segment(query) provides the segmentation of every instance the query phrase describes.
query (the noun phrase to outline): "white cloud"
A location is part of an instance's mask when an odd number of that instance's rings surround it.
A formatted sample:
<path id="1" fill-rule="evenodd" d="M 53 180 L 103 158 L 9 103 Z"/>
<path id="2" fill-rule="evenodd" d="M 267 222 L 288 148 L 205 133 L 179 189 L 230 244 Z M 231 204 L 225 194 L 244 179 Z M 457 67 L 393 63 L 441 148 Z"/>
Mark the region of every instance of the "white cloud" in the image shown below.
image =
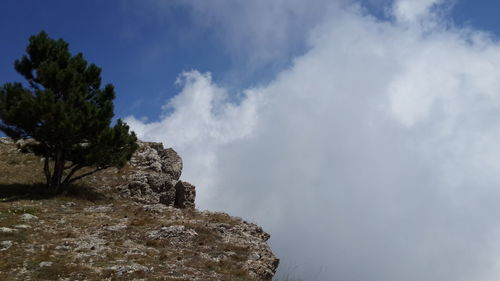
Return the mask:
<path id="1" fill-rule="evenodd" d="M 343 1 L 319 0 L 308 1 L 296 0 L 282 0 L 270 1 L 264 0 L 242 1 L 232 1 L 217 0 L 213 1 L 182 1 L 193 9 L 195 21 L 205 27 L 213 27 L 230 54 L 240 56 L 246 56 L 252 64 L 266 63 L 276 61 L 276 59 L 286 59 L 302 41 L 309 28 L 319 23 L 331 7 Z"/>
<path id="2" fill-rule="evenodd" d="M 176 82 L 183 86 L 183 90 L 163 107 L 164 111 L 168 113 L 161 121 L 147 124 L 133 117 L 129 117 L 125 120 L 141 138 L 162 142 L 167 146 L 173 146 L 181 152 L 181 156 L 185 159 L 183 177 L 195 183 L 202 183 L 212 187 L 212 183 L 217 171 L 214 167 L 214 163 L 219 145 L 223 145 L 250 135 L 254 129 L 257 118 L 255 111 L 258 97 L 249 91 L 244 94 L 242 102 L 238 105 L 232 104 L 225 90 L 213 84 L 210 74 L 202 74 L 197 71 L 183 73 Z M 212 198 L 210 193 L 201 191 L 198 198 L 199 202 L 203 205 L 205 201 Z"/>
<path id="3" fill-rule="evenodd" d="M 225 0 L 200 1 L 186 0 L 142 0 L 133 2 L 127 0 L 121 4 L 130 11 L 141 10 L 143 17 L 152 18 L 168 21 L 180 7 L 187 8 L 189 12 L 188 15 L 196 30 L 195 34 L 211 34 L 220 44 L 221 49 L 225 51 L 227 55 L 237 62 L 245 64 L 246 73 L 264 65 L 271 67 L 276 64 L 281 65 L 286 63 L 290 56 L 301 52 L 305 47 L 303 43 L 309 29 L 315 26 L 323 20 L 330 10 L 350 0 L 311 0 L 307 1 L 299 0 L 254 0 L 250 1 L 242 0 L 229 1 Z M 183 36 L 188 38 L 194 30 L 185 30 Z"/>
<path id="4" fill-rule="evenodd" d="M 425 18 L 429 17 L 431 9 L 445 1 L 443 0 L 395 0 L 393 5 L 393 13 L 397 20 L 404 22 L 413 22 Z"/>
<path id="5" fill-rule="evenodd" d="M 296 265 L 297 274 L 306 280 L 435 281 L 486 281 L 495 280 L 500 274 L 500 239 L 498 221 L 500 210 L 500 125 L 500 44 L 484 33 L 443 26 L 438 18 L 432 27 L 406 21 L 383 22 L 361 13 L 355 8 L 330 10 L 326 21 L 308 33 L 311 49 L 264 87 L 247 90 L 236 104 L 229 93 L 211 81 L 210 75 L 193 71 L 182 75 L 183 90 L 168 103 L 164 118 L 159 122 L 146 124 L 131 117 L 126 120 L 142 138 L 163 142 L 179 151 L 186 164 L 184 178 L 197 184 L 201 208 L 226 211 L 258 222 L 273 234 L 272 246 L 283 259 L 283 270 Z M 428 16 L 432 2 L 397 1 L 394 12 L 409 19 Z"/>

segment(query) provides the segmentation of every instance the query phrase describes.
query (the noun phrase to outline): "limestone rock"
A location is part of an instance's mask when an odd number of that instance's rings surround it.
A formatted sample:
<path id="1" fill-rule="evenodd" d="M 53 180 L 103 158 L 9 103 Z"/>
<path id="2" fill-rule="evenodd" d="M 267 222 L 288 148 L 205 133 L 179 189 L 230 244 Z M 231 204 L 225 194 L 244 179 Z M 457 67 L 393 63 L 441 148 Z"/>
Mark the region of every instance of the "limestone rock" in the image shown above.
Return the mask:
<path id="1" fill-rule="evenodd" d="M 10 241 L 6 240 L 7 241 L 2 241 L 0 244 L 0 251 L 7 250 L 11 247 L 12 247 L 13 243 L 14 242 Z"/>
<path id="2" fill-rule="evenodd" d="M 261 227 L 253 223 L 243 222 L 233 227 L 219 223 L 217 231 L 222 234 L 222 239 L 230 244 L 248 248 L 250 253 L 249 258 L 243 267 L 248 271 L 256 278 L 260 280 L 271 280 L 275 273 L 279 264 L 279 260 L 272 252 L 269 246 L 266 242 L 270 237 L 269 233 L 264 232 Z"/>
<path id="3" fill-rule="evenodd" d="M 159 143 L 138 141 L 139 148 L 134 154 L 131 159 L 130 162 L 132 166 L 140 170 L 147 171 L 152 171 L 164 174 L 174 181 L 179 180 L 182 170 L 183 165 L 181 157 L 171 148 L 165 149 L 163 148 L 163 144 Z"/>
<path id="4" fill-rule="evenodd" d="M 91 206 L 84 209 L 84 212 L 89 213 L 104 213 L 109 212 L 113 210 L 113 205 L 111 204 L 107 205 L 93 206 Z"/>
<path id="5" fill-rule="evenodd" d="M 23 214 L 21 216 L 21 220 L 26 221 L 38 220 L 38 217 L 30 214 L 28 213 Z"/>
<path id="6" fill-rule="evenodd" d="M 34 139 L 20 139 L 15 142 L 15 143 L 17 146 L 19 151 L 24 152 L 28 152 L 32 153 L 34 150 L 34 145 L 38 144 L 37 143 Z"/>
<path id="7" fill-rule="evenodd" d="M 14 229 L 6 227 L 0 227 L 0 233 L 14 233 L 18 231 L 17 229 Z"/>
<path id="8" fill-rule="evenodd" d="M 143 205 L 143 210 L 147 212 L 157 213 L 161 213 L 164 212 L 170 208 L 162 204 L 152 204 L 150 205 Z"/>
<path id="9" fill-rule="evenodd" d="M 183 181 L 178 181 L 174 188 L 175 188 L 175 198 L 174 207 L 181 208 L 193 208 L 195 207 L 194 203 L 196 194 L 195 186 L 187 182 Z"/>
<path id="10" fill-rule="evenodd" d="M 194 230 L 186 227 L 182 225 L 172 225 L 174 226 L 162 227 L 158 230 L 149 231 L 147 234 L 147 238 L 156 240 L 163 239 L 169 240 L 171 242 L 185 242 L 192 239 L 199 234 Z"/>
<path id="11" fill-rule="evenodd" d="M 188 183 L 179 181 L 182 171 L 183 163 L 181 157 L 171 148 L 165 149 L 161 143 L 147 142 L 138 141 L 139 147 L 130 160 L 131 169 L 126 178 L 128 183 L 120 188 L 125 197 L 129 197 L 141 203 L 152 204 L 160 203 L 169 206 L 175 206 L 179 208 L 190 208 L 194 207 L 195 193 L 195 187 Z"/>
<path id="12" fill-rule="evenodd" d="M 43 261 L 39 263 L 39 267 L 51 267 L 53 264 L 53 262 Z"/>
<path id="13" fill-rule="evenodd" d="M 132 264 L 120 265 L 116 265 L 109 268 L 111 270 L 116 272 L 116 275 L 121 276 L 141 271 L 142 272 L 146 272 L 150 271 L 150 269 L 142 265 L 135 263 L 130 263 Z"/>
<path id="14" fill-rule="evenodd" d="M 22 224 L 18 224 L 20 225 L 16 225 L 13 227 L 20 229 L 28 229 L 32 227 L 30 225 Z"/>

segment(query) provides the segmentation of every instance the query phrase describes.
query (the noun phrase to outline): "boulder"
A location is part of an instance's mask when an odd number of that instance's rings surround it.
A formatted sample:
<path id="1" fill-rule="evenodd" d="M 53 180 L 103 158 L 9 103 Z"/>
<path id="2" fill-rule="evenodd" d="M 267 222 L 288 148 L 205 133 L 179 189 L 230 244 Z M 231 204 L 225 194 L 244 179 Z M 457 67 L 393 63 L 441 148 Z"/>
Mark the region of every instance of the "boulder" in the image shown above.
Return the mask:
<path id="1" fill-rule="evenodd" d="M 175 193 L 176 191 L 175 198 L 174 207 L 183 209 L 184 208 L 194 208 L 195 206 L 194 202 L 196 194 L 195 186 L 187 182 L 183 181 L 179 180 L 181 181 L 178 181 L 174 188 L 175 188 Z"/>
<path id="2" fill-rule="evenodd" d="M 35 146 L 39 143 L 33 139 L 20 139 L 14 142 L 16 144 L 19 151 L 25 153 L 34 153 L 35 149 Z"/>
<path id="3" fill-rule="evenodd" d="M 127 176 L 127 185 L 120 187 L 125 195 L 139 202 L 149 204 L 155 204 L 160 203 L 169 206 L 174 206 L 180 208 L 194 208 L 195 192 L 195 187 L 188 183 L 179 180 L 182 173 L 183 164 L 182 159 L 172 148 L 165 149 L 161 143 L 147 142 L 138 141 L 139 147 L 130 160 L 131 169 Z"/>

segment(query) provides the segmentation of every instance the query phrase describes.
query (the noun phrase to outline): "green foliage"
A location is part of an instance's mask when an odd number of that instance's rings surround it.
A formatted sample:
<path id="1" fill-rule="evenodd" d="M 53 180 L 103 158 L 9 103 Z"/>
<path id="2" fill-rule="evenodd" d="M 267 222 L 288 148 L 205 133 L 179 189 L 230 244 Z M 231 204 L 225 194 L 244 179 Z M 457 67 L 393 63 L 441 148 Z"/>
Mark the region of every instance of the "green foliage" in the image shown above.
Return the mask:
<path id="1" fill-rule="evenodd" d="M 63 39 L 53 40 L 43 31 L 37 35 L 30 37 L 25 56 L 15 62 L 15 69 L 27 80 L 27 87 L 20 83 L 7 83 L 0 87 L 0 129 L 13 139 L 32 138 L 37 141 L 33 146 L 33 150 L 36 154 L 45 158 L 45 173 L 47 184 L 57 191 L 68 184 L 94 172 L 113 166 L 121 167 L 126 163 L 137 148 L 135 135 L 124 122 L 118 120 L 114 127 L 110 127 L 114 113 L 113 100 L 115 96 L 114 88 L 110 83 L 101 88 L 101 69 L 93 64 L 88 64 L 81 53 L 72 56 L 66 43 Z M 77 175 L 78 170 L 91 166 L 96 168 L 89 172 Z"/>

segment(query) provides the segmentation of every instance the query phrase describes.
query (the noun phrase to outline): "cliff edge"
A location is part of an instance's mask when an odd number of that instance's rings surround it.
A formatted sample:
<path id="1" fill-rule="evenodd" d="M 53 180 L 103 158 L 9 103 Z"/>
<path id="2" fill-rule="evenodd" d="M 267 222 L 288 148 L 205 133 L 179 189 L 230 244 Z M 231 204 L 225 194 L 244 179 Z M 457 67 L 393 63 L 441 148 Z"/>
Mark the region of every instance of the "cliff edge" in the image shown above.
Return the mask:
<path id="1" fill-rule="evenodd" d="M 14 143 L 10 138 L 0 138 L 0 256 L 0 280 L 271 280 L 279 262 L 266 243 L 270 236 L 261 227 L 224 213 L 201 211 L 195 209 L 195 186 L 180 179 L 182 170 L 182 159 L 172 148 L 164 149 L 161 144 L 140 142 L 140 147 L 127 166 L 122 169 L 108 169 L 83 180 L 64 195 L 54 196 L 45 193 L 41 184 L 43 175 L 41 160 L 29 152 L 25 142 Z"/>

